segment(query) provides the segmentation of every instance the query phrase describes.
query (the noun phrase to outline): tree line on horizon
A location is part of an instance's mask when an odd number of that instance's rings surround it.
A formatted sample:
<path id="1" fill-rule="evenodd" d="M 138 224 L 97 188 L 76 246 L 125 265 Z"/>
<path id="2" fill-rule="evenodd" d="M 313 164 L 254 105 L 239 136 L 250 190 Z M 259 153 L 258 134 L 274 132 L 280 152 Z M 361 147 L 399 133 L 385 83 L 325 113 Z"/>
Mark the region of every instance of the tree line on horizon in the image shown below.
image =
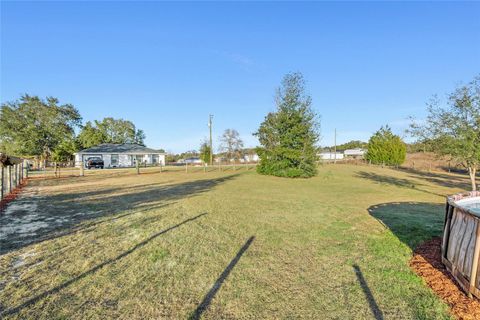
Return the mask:
<path id="1" fill-rule="evenodd" d="M 42 99 L 37 96 L 23 95 L 19 100 L 2 104 L 0 111 L 0 151 L 15 154 L 19 156 L 30 156 L 45 160 L 64 161 L 71 159 L 72 154 L 81 149 L 104 143 L 133 143 L 144 144 L 145 134 L 130 121 L 108 117 L 102 120 L 89 121 L 83 124 L 79 111 L 71 104 L 60 105 L 58 99 L 51 97 Z M 427 119 L 422 123 L 412 118 L 408 133 L 417 139 L 413 144 L 407 144 L 387 126 L 381 127 L 367 142 L 353 141 L 337 146 L 337 150 L 361 147 L 367 149 L 365 157 L 370 163 L 395 166 L 401 165 L 405 160 L 407 151 L 430 151 L 464 167 L 468 171 L 473 190 L 476 190 L 476 178 L 480 163 L 480 75 L 467 84 L 459 86 L 447 96 L 446 104 L 435 96 L 427 105 Z M 320 117 L 312 107 L 312 100 L 306 91 L 305 79 L 301 73 L 297 72 L 285 75 L 275 95 L 276 110 L 267 114 L 259 129 L 254 134 L 261 144 L 255 149 L 261 160 L 256 170 L 261 174 L 297 178 L 308 178 L 316 175 L 320 135 Z M 244 146 L 237 130 L 227 129 L 220 138 L 220 152 L 230 159 L 238 158 Z M 212 152 L 208 141 L 203 141 L 200 147 L 200 156 L 205 162 L 209 162 Z"/>
<path id="2" fill-rule="evenodd" d="M 43 99 L 37 96 L 32 96 L 25 94 L 15 101 L 1 104 L 0 113 L 0 151 L 9 154 L 25 157 L 33 157 L 39 160 L 63 162 L 71 160 L 74 153 L 80 150 L 104 143 L 131 143 L 144 144 L 145 135 L 143 131 L 136 128 L 132 121 L 109 117 L 99 120 L 89 121 L 82 125 L 82 118 L 78 110 L 71 104 L 60 104 L 58 98 L 50 97 Z"/>

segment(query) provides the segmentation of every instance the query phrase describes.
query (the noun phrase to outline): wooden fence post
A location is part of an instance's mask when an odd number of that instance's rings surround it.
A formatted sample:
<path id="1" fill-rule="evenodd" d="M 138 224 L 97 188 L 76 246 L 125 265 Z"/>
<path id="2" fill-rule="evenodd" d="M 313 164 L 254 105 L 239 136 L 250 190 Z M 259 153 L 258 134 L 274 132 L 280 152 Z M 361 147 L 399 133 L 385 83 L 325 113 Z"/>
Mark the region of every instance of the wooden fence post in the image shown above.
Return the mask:
<path id="1" fill-rule="evenodd" d="M 0 164 L 1 171 L 1 175 L 0 186 L 1 184 L 0 191 L 0 200 L 2 200 L 4 196 L 4 169 L 3 165 Z"/>
<path id="2" fill-rule="evenodd" d="M 11 180 L 12 178 L 12 190 L 16 188 L 16 166 L 15 164 L 11 167 L 13 168 L 12 176 Z"/>
<path id="3" fill-rule="evenodd" d="M 136 167 L 136 173 L 139 174 L 140 174 L 139 163 L 138 158 L 135 163 Z"/>
<path id="4" fill-rule="evenodd" d="M 476 285 L 476 281 L 478 269 L 478 261 L 480 257 L 480 225 L 477 221 L 476 232 L 476 239 L 475 243 L 473 260 L 472 265 L 470 279 L 470 285 L 468 294 L 471 299 L 472 297 L 472 293 L 474 290 Z"/>
<path id="5" fill-rule="evenodd" d="M 12 185 L 11 170 L 12 167 L 10 166 L 8 166 L 8 192 L 9 194 L 12 190 Z"/>
<path id="6" fill-rule="evenodd" d="M 188 173 L 188 164 L 189 163 L 185 162 L 185 172 Z"/>
<path id="7" fill-rule="evenodd" d="M 15 187 L 13 188 L 17 188 L 19 183 L 18 178 L 18 164 L 15 164 L 14 167 L 14 181 Z"/>
<path id="8" fill-rule="evenodd" d="M 80 176 L 83 177 L 84 175 L 84 166 L 83 161 L 81 161 L 80 166 Z"/>

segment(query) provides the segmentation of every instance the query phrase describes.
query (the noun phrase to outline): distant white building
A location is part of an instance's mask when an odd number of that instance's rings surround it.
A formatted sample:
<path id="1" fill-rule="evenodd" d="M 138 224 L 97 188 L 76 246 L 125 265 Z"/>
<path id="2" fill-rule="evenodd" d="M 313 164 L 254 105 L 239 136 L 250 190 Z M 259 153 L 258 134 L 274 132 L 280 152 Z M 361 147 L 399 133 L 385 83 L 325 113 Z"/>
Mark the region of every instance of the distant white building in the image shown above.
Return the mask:
<path id="1" fill-rule="evenodd" d="M 260 160 L 259 155 L 255 153 L 256 154 L 248 154 L 244 155 L 243 160 L 245 162 L 259 162 Z"/>
<path id="2" fill-rule="evenodd" d="M 182 163 L 193 164 L 201 164 L 204 162 L 198 157 L 189 157 L 191 158 L 182 159 L 180 159 L 184 161 L 181 161 Z M 180 160 L 178 161 L 179 163 L 180 161 Z"/>
<path id="3" fill-rule="evenodd" d="M 138 160 L 140 164 L 161 165 L 165 165 L 165 153 L 136 144 L 100 144 L 100 145 L 82 150 L 75 154 L 75 161 L 77 168 L 81 165 L 85 166 L 86 161 L 90 158 L 95 157 L 100 157 L 104 162 L 104 168 L 125 167 L 130 167 L 135 166 Z"/>
<path id="4" fill-rule="evenodd" d="M 322 152 L 318 154 L 318 157 L 322 160 L 330 160 L 334 161 L 335 160 L 339 160 L 344 159 L 344 154 L 339 152 Z"/>
<path id="5" fill-rule="evenodd" d="M 354 149 L 348 149 L 344 151 L 344 156 L 348 158 L 363 158 L 366 152 L 366 150 L 361 148 L 356 148 Z"/>

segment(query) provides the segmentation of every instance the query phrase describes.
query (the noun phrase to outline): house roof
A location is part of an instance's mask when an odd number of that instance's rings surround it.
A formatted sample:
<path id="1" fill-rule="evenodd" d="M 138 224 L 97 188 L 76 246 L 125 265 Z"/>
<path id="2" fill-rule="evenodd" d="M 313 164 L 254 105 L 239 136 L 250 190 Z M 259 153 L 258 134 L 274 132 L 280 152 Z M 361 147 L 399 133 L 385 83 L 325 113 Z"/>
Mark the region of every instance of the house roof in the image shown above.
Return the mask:
<path id="1" fill-rule="evenodd" d="M 164 152 L 157 150 L 145 147 L 138 144 L 130 144 L 101 144 L 90 148 L 84 149 L 77 153 L 146 153 L 163 154 Z"/>

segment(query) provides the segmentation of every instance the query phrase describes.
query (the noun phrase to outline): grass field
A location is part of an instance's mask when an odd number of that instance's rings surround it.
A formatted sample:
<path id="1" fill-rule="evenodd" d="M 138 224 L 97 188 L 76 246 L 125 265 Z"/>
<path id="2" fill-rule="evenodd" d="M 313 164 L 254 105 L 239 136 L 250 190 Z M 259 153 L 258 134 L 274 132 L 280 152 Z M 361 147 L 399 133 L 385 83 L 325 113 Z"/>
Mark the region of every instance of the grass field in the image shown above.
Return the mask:
<path id="1" fill-rule="evenodd" d="M 0 219 L 2 227 L 0 266 L 0 300 L 3 316 L 7 318 L 56 319 L 97 319 L 116 318 L 129 319 L 190 318 L 232 319 L 245 318 L 366 319 L 449 319 L 447 308 L 407 266 L 413 248 L 422 241 L 440 234 L 443 221 L 444 195 L 469 187 L 466 177 L 444 174 L 422 174 L 363 166 L 329 165 L 321 167 L 317 177 L 306 180 L 294 180 L 257 175 L 254 170 L 197 173 L 145 171 L 139 176 L 131 171 L 97 171 L 84 177 L 77 177 L 31 181 L 22 196 L 10 205 Z"/>

